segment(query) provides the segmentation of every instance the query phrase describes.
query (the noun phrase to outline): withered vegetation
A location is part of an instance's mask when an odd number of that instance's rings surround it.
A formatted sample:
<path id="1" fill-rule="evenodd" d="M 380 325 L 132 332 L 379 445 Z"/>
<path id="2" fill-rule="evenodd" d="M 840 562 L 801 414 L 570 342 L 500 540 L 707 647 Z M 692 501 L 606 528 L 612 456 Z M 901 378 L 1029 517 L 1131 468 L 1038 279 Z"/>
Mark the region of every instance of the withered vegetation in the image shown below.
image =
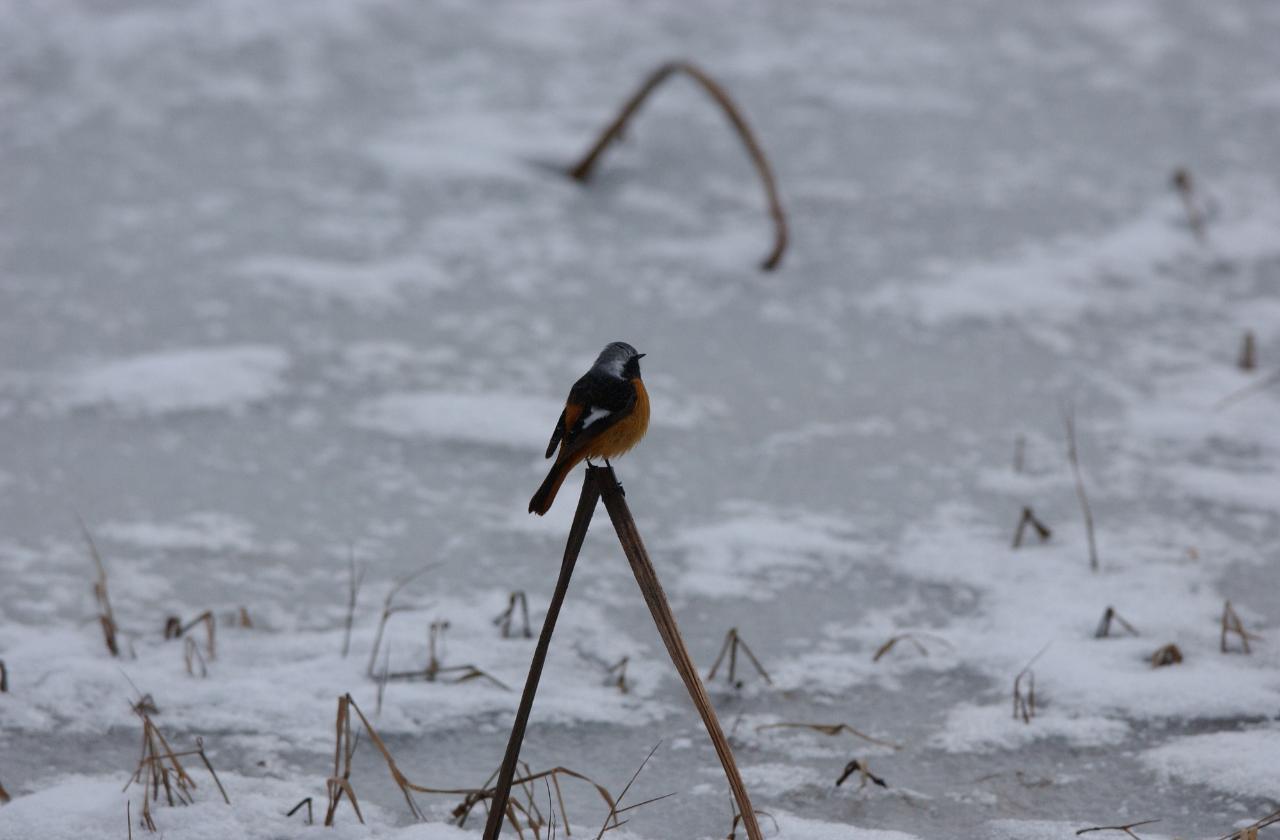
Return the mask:
<path id="1" fill-rule="evenodd" d="M 767 684 L 772 685 L 772 681 L 769 675 L 747 644 L 741 637 L 736 627 L 732 627 L 726 634 L 721 648 L 706 677 L 709 682 L 713 680 L 726 655 L 728 656 L 728 667 L 726 673 L 726 681 L 735 688 L 743 688 L 744 682 L 737 679 L 737 656 L 739 649 L 746 655 L 758 674 L 762 677 Z"/>
<path id="2" fill-rule="evenodd" d="M 568 170 L 569 176 L 580 182 L 587 181 L 603 152 L 613 143 L 622 138 L 629 123 L 651 93 L 673 75 L 685 75 L 698 84 L 720 107 L 735 129 L 747 150 L 764 187 L 769 211 L 774 227 L 774 245 L 761 264 L 762 270 L 771 271 L 778 266 L 786 249 L 788 240 L 787 222 L 778 194 L 771 166 L 740 109 L 723 88 L 700 68 L 686 61 L 674 61 L 660 65 L 627 101 L 614 119 L 609 123 L 583 158 Z"/>

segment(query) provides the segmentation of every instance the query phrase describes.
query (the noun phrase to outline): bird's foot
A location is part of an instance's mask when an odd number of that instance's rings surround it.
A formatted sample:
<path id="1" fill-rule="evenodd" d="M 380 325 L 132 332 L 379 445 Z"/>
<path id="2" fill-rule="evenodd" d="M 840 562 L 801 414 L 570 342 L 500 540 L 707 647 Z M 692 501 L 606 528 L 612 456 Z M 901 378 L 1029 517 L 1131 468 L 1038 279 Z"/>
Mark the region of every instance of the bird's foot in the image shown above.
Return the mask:
<path id="1" fill-rule="evenodd" d="M 615 477 L 615 486 L 621 496 L 626 497 L 625 489 L 620 481 L 616 481 L 616 475 Z M 609 458 L 604 458 L 605 464 L 608 469 L 612 470 L 612 466 L 608 459 Z"/>

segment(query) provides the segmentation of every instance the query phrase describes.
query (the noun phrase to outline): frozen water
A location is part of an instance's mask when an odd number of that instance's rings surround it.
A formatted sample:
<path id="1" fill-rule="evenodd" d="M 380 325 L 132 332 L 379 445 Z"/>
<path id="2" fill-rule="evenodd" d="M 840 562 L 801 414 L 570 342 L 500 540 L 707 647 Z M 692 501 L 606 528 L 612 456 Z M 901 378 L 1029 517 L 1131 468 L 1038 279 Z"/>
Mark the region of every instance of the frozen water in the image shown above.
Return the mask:
<path id="1" fill-rule="evenodd" d="M 544 520 L 523 513 L 547 466 L 541 456 L 567 389 L 609 340 L 643 351 L 655 422 L 646 441 L 616 465 L 697 661 L 706 668 L 735 626 L 773 678 L 769 686 L 739 657 L 738 689 L 718 678 L 712 692 L 768 831 L 788 838 L 1061 837 L 1079 827 L 1161 817 L 1143 836 L 1219 836 L 1280 806 L 1277 550 L 1280 546 L 1280 385 L 1219 405 L 1280 368 L 1280 176 L 1273 151 L 1280 112 L 1280 7 L 1250 1 L 928 2 L 493 3 L 0 0 L 0 651 L 10 687 L 0 698 L 0 839 L 121 837 L 139 730 L 128 701 L 148 692 L 175 747 L 202 737 L 233 801 L 227 808 L 197 769 L 196 805 L 156 811 L 169 838 L 311 836 L 286 810 L 307 795 L 323 803 L 337 697 L 347 691 L 373 716 L 380 693 L 367 671 L 383 601 L 394 581 L 431 566 L 400 592 L 374 669 L 423 670 L 433 621 L 440 665 L 482 669 L 473 680 L 390 681 L 375 720 L 406 774 L 430 787 L 478 787 L 501 758 L 533 641 L 493 626 L 513 590 L 527 591 L 535 632 L 551 590 L 579 478 Z M 565 764 L 619 791 L 654 742 L 663 741 L 628 798 L 679 794 L 634 812 L 618 837 L 725 837 L 732 813 L 721 773 L 601 516 L 589 537 L 556 638 L 523 755 L 535 769 Z M 775 166 L 794 241 L 777 273 L 756 270 L 772 235 L 754 174 L 719 112 L 682 79 L 659 92 L 585 188 L 560 175 L 647 71 L 672 55 L 696 60 L 737 97 Z M 362 740 L 353 777 L 369 828 L 343 806 L 335 836 L 432 840 L 479 835 L 443 825 L 458 796 L 420 797 L 431 822 L 415 825 L 375 751 Z M 102 549 L 126 656 L 109 659 L 98 631 L 79 514 Z M 205 678 L 161 632 L 167 615 L 189 620 L 209 608 L 219 623 Z M 1093 574 L 1063 436 L 1062 407 L 1073 407 L 1101 561 Z M 1175 166 L 1189 166 L 1210 221 L 1199 243 L 1168 180 Z M 1253 633 L 1252 654 L 1219 652 L 1219 616 L 1228 597 Z M 565 785 L 574 832 L 592 832 L 605 813 L 591 789 Z M 1037 718 L 1012 719 L 1012 679 L 1036 655 Z M 365 571 L 348 658 L 341 657 L 349 556 Z M 1049 542 L 1008 547 L 1024 504 L 1053 530 Z M 891 746 L 769 724 L 847 723 Z M 1092 638 L 1108 605 L 1141 633 Z M 889 786 L 833 782 L 856 757 Z M 1259 372 L 1234 365 L 1245 329 L 1257 336 Z M 1150 654 L 1171 642 L 1185 661 L 1153 670 Z M 628 693 L 607 669 L 626 656 Z"/>

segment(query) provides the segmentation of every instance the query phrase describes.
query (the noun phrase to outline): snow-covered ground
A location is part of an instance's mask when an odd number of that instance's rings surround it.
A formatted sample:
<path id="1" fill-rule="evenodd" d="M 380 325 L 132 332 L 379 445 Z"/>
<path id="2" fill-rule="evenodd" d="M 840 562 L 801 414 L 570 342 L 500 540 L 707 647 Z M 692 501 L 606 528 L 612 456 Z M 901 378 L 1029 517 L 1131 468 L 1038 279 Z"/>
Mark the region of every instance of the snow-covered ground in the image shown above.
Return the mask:
<path id="1" fill-rule="evenodd" d="M 130 704 L 149 694 L 154 722 L 177 751 L 202 743 L 232 802 L 228 807 L 193 755 L 194 803 L 152 809 L 165 838 L 298 838 L 325 831 L 285 812 L 307 796 L 323 816 L 338 697 L 350 692 L 412 781 L 432 788 L 478 788 L 499 763 L 534 642 L 493 624 L 514 590 L 526 591 L 535 633 L 550 595 L 577 489 L 569 485 L 545 520 L 523 512 L 547 465 L 540 456 L 567 388 L 610 339 L 640 348 L 655 418 L 647 440 L 616 466 L 696 659 L 705 670 L 734 626 L 771 676 L 768 684 L 739 656 L 738 688 L 718 676 L 711 691 L 768 834 L 799 840 L 1070 837 L 1075 829 L 1159 818 L 1142 837 L 1221 836 L 1280 807 L 1280 381 L 1280 221 L 1280 6 L 1255 1 L 922 2 L 498 3 L 0 0 L 0 652 L 9 688 L 0 698 L 0 840 L 126 837 L 126 806 L 137 837 L 143 790 L 128 788 L 143 732 Z M 631 812 L 618 838 L 725 837 L 733 810 L 715 759 L 601 515 L 588 539 L 553 647 L 523 754 L 533 770 L 568 766 L 619 792 L 657 742 L 627 801 L 677 794 Z M 719 112 L 683 79 L 661 90 L 586 188 L 560 176 L 645 73 L 670 56 L 695 59 L 738 99 L 774 164 L 793 239 L 779 271 L 756 270 L 772 236 L 757 179 Z M 361 737 L 351 776 L 367 825 L 343 804 L 332 837 L 443 840 L 479 836 L 480 820 L 447 824 L 460 795 L 417 795 L 427 821 L 416 823 L 370 739 Z M 122 652 L 110 657 L 95 618 L 94 571 L 77 516 L 101 549 Z M 589 785 L 566 781 L 562 787 L 573 832 L 593 836 L 607 811 Z M 1063 413 L 1072 414 L 1101 567 L 1094 572 L 1067 449 Z M 215 646 L 163 638 L 168 616 L 187 622 L 208 609 L 216 622 Z M 1199 241 L 1169 180 L 1187 165 L 1209 222 Z M 1013 681 L 1027 665 L 1035 678 L 1035 718 L 1013 718 Z M 1218 649 L 1225 600 L 1255 638 Z M 1010 547 L 1024 505 L 1053 532 Z M 436 681 L 369 677 L 427 668 L 433 625 L 440 668 Z M 364 576 L 344 657 L 350 560 Z M 1108 606 L 1138 631 L 1094 637 Z M 835 780 L 855 758 L 888 785 Z M 882 743 L 786 725 L 844 723 Z M 1245 331 L 1256 336 L 1257 370 L 1236 366 Z M 407 582 L 372 658 L 387 593 Z M 1155 669 L 1151 655 L 1172 643 L 1183 661 Z M 626 692 L 609 668 L 626 657 Z"/>

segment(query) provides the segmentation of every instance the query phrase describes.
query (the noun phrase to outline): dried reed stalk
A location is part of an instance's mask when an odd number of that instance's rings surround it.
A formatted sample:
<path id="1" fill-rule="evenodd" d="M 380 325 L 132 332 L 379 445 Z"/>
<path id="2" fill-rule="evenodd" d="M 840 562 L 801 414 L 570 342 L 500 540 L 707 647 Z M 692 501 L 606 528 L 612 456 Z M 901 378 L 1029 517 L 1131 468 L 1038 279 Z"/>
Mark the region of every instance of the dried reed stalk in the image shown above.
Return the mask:
<path id="1" fill-rule="evenodd" d="M 838 787 L 854 773 L 858 773 L 860 777 L 859 789 L 865 788 L 868 781 L 883 788 L 889 787 L 884 779 L 872 773 L 865 762 L 856 759 L 849 762 L 844 768 L 834 784 Z"/>
<path id="2" fill-rule="evenodd" d="M 497 840 L 505 813 L 526 728 L 557 619 L 566 596 L 578 556 L 586 536 L 600 493 L 598 484 L 589 468 L 581 493 L 567 541 L 558 578 L 531 662 L 529 672 L 498 776 L 484 834 L 485 840 Z"/>
<path id="3" fill-rule="evenodd" d="M 730 745 L 724 735 L 713 707 L 687 649 L 654 568 L 646 550 L 613 469 L 606 467 L 588 467 L 588 482 L 596 485 L 663 642 L 699 713 L 717 754 L 739 810 L 749 840 L 762 840 L 762 835 L 745 786 L 736 765 Z M 486 840 L 497 840 L 495 835 Z"/>
<path id="4" fill-rule="evenodd" d="M 806 729 L 830 736 L 834 736 L 844 732 L 872 743 L 896 750 L 903 749 L 900 744 L 876 738 L 866 734 L 845 723 L 831 724 L 822 724 L 799 722 L 782 722 L 755 727 L 757 732 L 771 729 L 792 728 Z"/>
<path id="5" fill-rule="evenodd" d="M 1188 223 L 1197 240 L 1202 243 L 1205 241 L 1205 219 L 1195 195 L 1194 183 L 1187 168 L 1179 167 L 1174 172 L 1171 178 L 1171 183 L 1181 199 L 1188 218 Z"/>
<path id="6" fill-rule="evenodd" d="M 728 683 L 737 687 L 741 687 L 742 683 L 736 680 L 737 654 L 740 648 L 747 656 L 759 675 L 764 679 L 767 684 L 772 685 L 772 680 L 757 658 L 742 638 L 735 626 L 726 633 L 722 647 L 706 678 L 708 681 L 712 681 L 726 654 L 730 657 L 726 676 Z"/>
<path id="7" fill-rule="evenodd" d="M 511 625 L 518 605 L 522 620 L 521 635 L 525 638 L 532 638 L 530 625 L 527 598 L 525 592 L 517 590 L 510 592 L 506 609 L 493 619 L 493 624 L 499 627 L 503 638 L 509 638 L 511 634 Z"/>
<path id="8" fill-rule="evenodd" d="M 1087 833 L 1101 831 L 1117 831 L 1122 832 L 1135 840 L 1142 840 L 1132 829 L 1141 826 L 1160 822 L 1160 819 L 1150 819 L 1146 820 L 1134 822 L 1121 825 L 1109 826 L 1099 826 L 1080 829 L 1075 832 L 1076 837 Z"/>
<path id="9" fill-rule="evenodd" d="M 1020 719 L 1028 725 L 1035 716 L 1036 712 L 1035 677 L 1032 666 L 1047 650 L 1050 645 L 1046 644 L 1041 650 L 1034 655 L 1016 676 L 1013 685 L 1012 695 L 1013 705 L 1013 716 L 1015 720 Z M 1025 678 L 1027 689 L 1025 695 L 1021 689 Z"/>
<path id="10" fill-rule="evenodd" d="M 1182 653 L 1176 644 L 1170 643 L 1160 648 L 1154 652 L 1150 658 L 1151 664 L 1153 668 L 1169 666 L 1182 663 L 1184 658 Z"/>
<path id="11" fill-rule="evenodd" d="M 420 607 L 405 605 L 395 605 L 394 600 L 399 591 L 437 564 L 429 564 L 394 582 L 385 599 L 383 608 L 366 668 L 366 674 L 371 678 L 375 676 L 374 669 L 386 626 L 391 616 L 398 613 L 420 609 Z"/>
<path id="12" fill-rule="evenodd" d="M 285 813 L 286 818 L 292 816 L 305 806 L 307 811 L 306 824 L 313 825 L 313 802 L 312 797 L 307 797 L 295 805 L 292 809 Z"/>
<path id="13" fill-rule="evenodd" d="M 1229 634 L 1236 634 L 1240 640 L 1243 654 L 1251 654 L 1250 640 L 1260 641 L 1262 637 L 1247 631 L 1238 615 L 1228 599 L 1224 604 L 1221 622 L 1220 651 L 1224 653 L 1229 653 L 1228 640 Z"/>
<path id="14" fill-rule="evenodd" d="M 1021 546 L 1027 524 L 1034 529 L 1042 543 L 1050 539 L 1052 531 L 1036 517 L 1031 507 L 1024 506 L 1015 530 L 1011 547 L 1016 549 Z"/>
<path id="15" fill-rule="evenodd" d="M 211 610 L 206 610 L 182 627 L 180 635 L 185 636 L 195 625 L 203 623 L 205 627 L 206 645 L 205 655 L 210 662 L 216 660 L 216 620 Z"/>
<path id="16" fill-rule="evenodd" d="M 1118 614 L 1113 607 L 1109 606 L 1105 609 L 1095 633 L 1095 638 L 1106 638 L 1109 636 L 1111 627 L 1113 621 L 1117 623 L 1133 636 L 1140 636 L 1139 631 L 1131 624 Z"/>
<path id="17" fill-rule="evenodd" d="M 1072 469 L 1077 497 L 1081 506 L 1085 525 L 1089 551 L 1090 569 L 1096 573 L 1100 567 L 1095 537 L 1093 517 L 1085 490 L 1078 456 L 1073 407 L 1068 405 L 1062 410 L 1068 445 L 1068 460 Z"/>
<path id="18" fill-rule="evenodd" d="M 110 601 L 105 566 L 92 536 L 82 518 L 76 515 L 82 536 L 86 543 L 98 575 L 92 590 L 99 609 L 98 621 L 102 628 L 106 646 L 113 657 L 119 657 L 120 651 L 117 637 L 118 628 Z"/>
<path id="19" fill-rule="evenodd" d="M 622 137 L 628 123 L 651 93 L 672 75 L 685 74 L 700 85 L 721 108 L 737 132 L 748 152 L 764 187 L 769 211 L 774 227 L 774 243 L 772 249 L 760 265 L 763 270 L 770 271 L 778 266 L 787 246 L 788 238 L 787 222 L 781 204 L 770 164 L 741 111 L 721 86 L 698 67 L 686 61 L 674 61 L 663 64 L 655 70 L 625 104 L 613 121 L 607 126 L 585 156 L 567 172 L 571 177 L 581 182 L 587 181 L 602 153 L 616 140 Z"/>
<path id="20" fill-rule="evenodd" d="M 347 610 L 344 623 L 344 634 L 341 654 L 343 658 L 347 657 L 350 647 L 350 642 L 358 596 L 361 587 L 368 567 L 362 567 L 357 575 L 355 559 L 354 546 L 350 544 L 348 555 L 348 593 Z"/>
<path id="21" fill-rule="evenodd" d="M 1216 840 L 1258 840 L 1260 830 L 1280 822 L 1280 810 L 1276 810 L 1248 826 L 1222 836 Z"/>
<path id="22" fill-rule="evenodd" d="M 1243 337 L 1241 349 L 1237 364 L 1240 370 L 1250 372 L 1256 369 L 1256 343 L 1253 331 L 1246 331 Z"/>
<path id="23" fill-rule="evenodd" d="M 929 656 L 929 651 L 920 639 L 925 639 L 939 644 L 951 650 L 955 648 L 944 638 L 933 634 L 916 631 L 911 631 L 891 636 L 879 647 L 873 655 L 873 662 L 877 662 L 895 648 L 899 642 L 910 642 L 922 656 Z"/>
<path id="24" fill-rule="evenodd" d="M 639 766 L 611 807 L 597 835 L 596 840 L 601 840 L 606 832 L 620 827 L 628 821 L 617 819 L 621 814 L 670 797 L 675 795 L 674 792 L 651 798 L 639 803 L 623 808 L 619 807 L 632 786 L 638 777 L 661 744 L 660 740 L 649 752 Z"/>
<path id="25" fill-rule="evenodd" d="M 204 750 L 203 738 L 196 738 L 196 749 L 176 753 L 139 703 L 132 706 L 144 724 L 141 754 L 137 767 L 123 789 L 127 790 L 135 781 L 143 787 L 141 822 L 149 831 L 157 831 L 150 807 L 152 801 L 159 801 L 161 789 L 169 806 L 191 804 L 194 800 L 193 792 L 198 785 L 182 765 L 180 757 L 198 756 L 213 779 L 225 803 L 230 805 L 229 798 Z"/>

